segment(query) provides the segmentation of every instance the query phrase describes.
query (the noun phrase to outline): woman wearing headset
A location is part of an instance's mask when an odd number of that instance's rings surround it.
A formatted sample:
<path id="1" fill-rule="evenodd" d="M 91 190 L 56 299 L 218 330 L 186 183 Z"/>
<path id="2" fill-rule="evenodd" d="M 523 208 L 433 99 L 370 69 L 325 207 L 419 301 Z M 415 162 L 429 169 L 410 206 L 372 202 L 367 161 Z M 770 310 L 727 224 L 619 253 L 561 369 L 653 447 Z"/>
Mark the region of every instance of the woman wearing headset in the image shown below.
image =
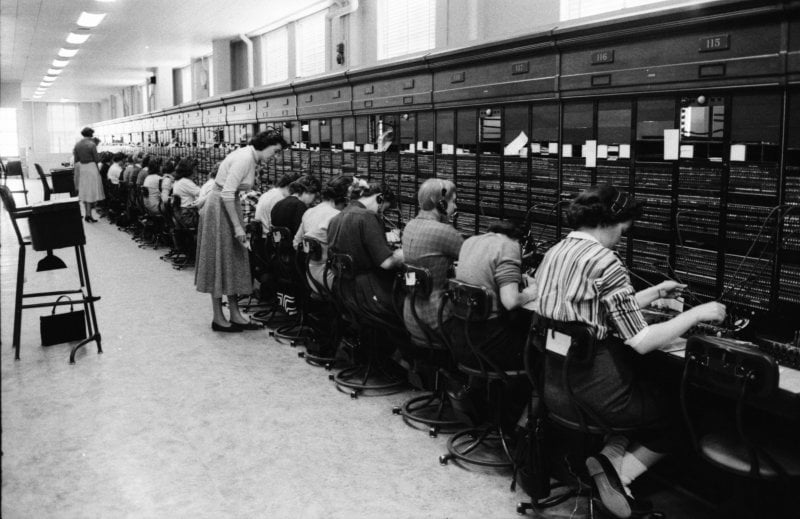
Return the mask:
<path id="1" fill-rule="evenodd" d="M 384 200 L 384 194 L 381 185 L 358 179 L 351 190 L 350 197 L 351 203 L 330 221 L 328 229 L 328 243 L 330 252 L 347 254 L 353 257 L 355 276 L 351 286 L 342 286 L 341 294 L 346 294 L 350 300 L 343 302 L 353 308 L 357 308 L 360 313 L 394 325 L 400 332 L 404 329 L 394 308 L 393 296 L 394 276 L 393 271 L 403 265 L 403 249 L 392 250 L 387 243 L 383 227 L 378 212 Z"/>
<path id="2" fill-rule="evenodd" d="M 402 243 L 406 264 L 427 269 L 430 274 L 432 290 L 428 299 L 416 299 L 415 308 L 417 317 L 434 331 L 438 331 L 438 322 L 437 315 L 443 292 L 446 287 L 449 268 L 458 257 L 463 241 L 462 237 L 449 222 L 456 210 L 456 185 L 448 180 L 428 179 L 420 187 L 418 193 L 419 212 L 417 217 L 408 222 L 403 232 Z M 412 312 L 410 299 L 406 299 L 404 307 L 404 321 L 414 343 L 422 346 L 427 343 L 425 333 L 418 324 Z M 443 316 L 443 323 L 448 320 L 448 311 Z"/>
<path id="3" fill-rule="evenodd" d="M 670 280 L 638 292 L 634 290 L 623 262 L 614 250 L 623 234 L 642 213 L 643 202 L 635 200 L 610 185 L 599 185 L 581 192 L 569 205 L 568 224 L 575 229 L 546 253 L 536 273 L 539 295 L 535 303 L 537 317 L 559 322 L 581 322 L 593 329 L 595 340 L 594 355 L 590 363 L 571 367 L 569 381 L 575 400 L 610 426 L 642 429 L 630 443 L 626 436 L 608 436 L 603 451 L 586 459 L 587 469 L 595 481 L 603 504 L 615 517 L 624 518 L 649 510 L 650 504 L 633 498 L 628 489 L 631 482 L 664 456 L 673 447 L 680 432 L 667 412 L 666 395 L 656 382 L 657 376 L 640 360 L 643 354 L 660 349 L 701 321 L 719 321 L 725 318 L 725 306 L 715 302 L 698 305 L 666 322 L 648 325 L 640 310 L 659 298 L 676 298 L 686 286 Z M 547 356 L 544 398 L 548 408 L 560 416 L 573 416 L 573 405 L 552 356 Z"/>

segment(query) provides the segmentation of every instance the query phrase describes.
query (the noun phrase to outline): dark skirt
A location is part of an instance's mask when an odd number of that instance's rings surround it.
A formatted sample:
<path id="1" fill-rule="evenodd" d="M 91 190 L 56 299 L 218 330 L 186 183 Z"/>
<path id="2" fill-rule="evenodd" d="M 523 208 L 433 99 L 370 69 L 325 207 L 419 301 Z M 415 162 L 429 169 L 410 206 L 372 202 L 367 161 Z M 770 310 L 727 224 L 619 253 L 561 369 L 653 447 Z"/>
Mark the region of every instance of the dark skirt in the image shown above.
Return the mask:
<path id="1" fill-rule="evenodd" d="M 570 365 L 568 374 L 571 388 L 576 398 L 600 418 L 607 426 L 617 428 L 637 428 L 662 427 L 668 420 L 669 414 L 666 396 L 657 383 L 657 374 L 649 374 L 641 355 L 618 339 L 610 338 L 597 343 L 593 362 L 586 365 Z M 563 357 L 548 353 L 545 366 L 545 402 L 549 410 L 557 415 L 574 421 L 578 418 L 562 381 Z"/>

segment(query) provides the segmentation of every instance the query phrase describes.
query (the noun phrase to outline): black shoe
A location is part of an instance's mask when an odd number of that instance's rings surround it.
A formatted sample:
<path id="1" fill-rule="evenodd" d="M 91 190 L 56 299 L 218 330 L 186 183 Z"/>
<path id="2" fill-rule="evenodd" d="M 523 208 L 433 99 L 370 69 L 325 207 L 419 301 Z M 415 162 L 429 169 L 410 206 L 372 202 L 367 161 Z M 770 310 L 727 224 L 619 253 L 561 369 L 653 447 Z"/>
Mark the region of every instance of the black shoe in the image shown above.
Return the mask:
<path id="1" fill-rule="evenodd" d="M 652 503 L 645 500 L 638 500 L 628 496 L 614 467 L 604 454 L 588 457 L 585 462 L 589 474 L 593 479 L 601 500 L 605 508 L 616 517 L 624 519 L 645 514 L 652 511 Z"/>
<path id="2" fill-rule="evenodd" d="M 211 327 L 213 331 L 219 332 L 234 333 L 240 332 L 243 330 L 232 324 L 227 327 L 219 325 L 213 321 Z"/>
<path id="3" fill-rule="evenodd" d="M 264 328 L 264 325 L 262 323 L 251 321 L 247 323 L 241 324 L 243 323 L 238 323 L 231 321 L 231 326 L 239 329 L 240 330 L 259 330 Z"/>

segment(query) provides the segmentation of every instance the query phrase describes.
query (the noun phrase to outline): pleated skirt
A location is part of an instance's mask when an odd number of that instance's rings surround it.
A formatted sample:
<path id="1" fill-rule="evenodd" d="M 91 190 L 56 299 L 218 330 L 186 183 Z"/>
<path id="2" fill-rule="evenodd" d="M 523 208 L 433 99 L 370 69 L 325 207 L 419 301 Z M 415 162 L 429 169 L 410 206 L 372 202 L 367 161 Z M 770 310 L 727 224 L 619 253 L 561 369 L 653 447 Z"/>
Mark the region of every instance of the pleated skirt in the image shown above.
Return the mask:
<path id="1" fill-rule="evenodd" d="M 195 283 L 197 291 L 215 296 L 249 294 L 252 290 L 252 285 L 248 252 L 246 248 L 236 240 L 233 226 L 225 209 L 220 195 L 221 191 L 217 186 L 209 195 L 200 211 L 197 235 L 197 241 L 195 275 Z M 242 213 L 238 198 L 235 201 L 237 213 Z"/>
<path id="2" fill-rule="evenodd" d="M 75 175 L 77 179 L 78 197 L 81 202 L 92 203 L 105 199 L 102 180 L 96 163 L 82 163 L 76 162 L 75 167 Z"/>

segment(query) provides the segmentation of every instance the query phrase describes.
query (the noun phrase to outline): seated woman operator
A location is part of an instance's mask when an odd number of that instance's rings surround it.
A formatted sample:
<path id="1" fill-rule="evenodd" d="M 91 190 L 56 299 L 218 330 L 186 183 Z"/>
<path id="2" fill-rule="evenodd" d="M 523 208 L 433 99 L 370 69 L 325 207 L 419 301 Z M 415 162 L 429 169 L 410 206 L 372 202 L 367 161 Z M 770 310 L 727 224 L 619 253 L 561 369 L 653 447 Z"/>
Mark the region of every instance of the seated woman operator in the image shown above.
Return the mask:
<path id="1" fill-rule="evenodd" d="M 327 238 L 330 253 L 347 253 L 353 258 L 355 274 L 354 286 L 342 286 L 342 294 L 351 294 L 351 300 L 344 303 L 357 308 L 360 312 L 389 323 L 395 330 L 405 333 L 403 325 L 396 312 L 393 299 L 394 271 L 403 264 L 403 249 L 392 250 L 387 243 L 382 223 L 378 215 L 379 208 L 383 202 L 384 194 L 380 185 L 360 180 L 351 188 L 350 198 L 352 202 L 330 221 Z"/>
<path id="2" fill-rule="evenodd" d="M 315 201 L 320 189 L 320 181 L 315 177 L 308 175 L 304 175 L 293 182 L 288 186 L 289 190 L 289 195 L 276 203 L 272 209 L 270 216 L 271 226 L 276 227 L 284 227 L 288 229 L 292 238 L 293 238 L 301 224 L 303 215 L 311 204 Z"/>
<path id="3" fill-rule="evenodd" d="M 459 281 L 485 287 L 492 294 L 491 303 L 492 307 L 488 321 L 473 323 L 470 327 L 470 336 L 473 343 L 491 364 L 487 369 L 514 370 L 524 369 L 523 352 L 529 325 L 529 315 L 516 310 L 535 299 L 537 295 L 536 287 L 532 283 L 520 289 L 524 282 L 520 267 L 521 262 L 520 232 L 512 222 L 503 221 L 490 226 L 487 233 L 471 237 L 464 242 L 459 255 L 456 277 Z M 445 325 L 445 330 L 452 339 L 456 361 L 474 367 L 476 362 L 466 342 L 463 321 L 452 320 Z"/>
<path id="4" fill-rule="evenodd" d="M 636 427 L 663 423 L 672 424 L 677 429 L 678 422 L 669 420 L 652 377 L 645 372 L 637 355 L 660 349 L 701 321 L 721 321 L 725 316 L 725 306 L 715 302 L 699 305 L 665 322 L 647 326 L 640 309 L 657 299 L 678 297 L 686 286 L 669 280 L 635 293 L 625 267 L 614 249 L 622 235 L 642 213 L 642 202 L 634 200 L 610 185 L 592 186 L 580 193 L 568 207 L 568 222 L 575 230 L 546 253 L 535 277 L 540 292 L 534 310 L 539 317 L 563 322 L 582 322 L 593 328 L 597 340 L 594 361 L 588 366 L 572 366 L 570 380 L 575 396 L 611 427 Z M 641 433 L 637 439 L 641 442 L 629 445 L 628 439 L 620 436 L 610 436 L 600 454 L 587 458 L 586 465 L 596 484 L 603 504 L 616 517 L 625 518 L 648 509 L 650 504 L 632 499 L 628 485 L 665 455 L 678 433 L 661 428 Z M 548 355 L 545 400 L 550 411 L 572 417 L 572 404 L 561 388 L 560 376 L 548 368 L 552 362 Z"/>
<path id="5" fill-rule="evenodd" d="M 337 176 L 327 182 L 321 194 L 322 202 L 303 213 L 301 224 L 294 237 L 293 244 L 296 249 L 301 249 L 303 238 L 308 237 L 318 240 L 322 245 L 322 252 L 320 261 L 311 260 L 309 266 L 310 275 L 323 287 L 327 284 L 323 277 L 327 260 L 327 235 L 330 222 L 346 206 L 350 188 L 352 184 L 352 177 L 344 176 Z M 333 272 L 328 270 L 327 286 L 332 288 L 333 278 Z M 316 293 L 315 285 L 312 285 Z"/>
<path id="6" fill-rule="evenodd" d="M 417 317 L 434 331 L 438 333 L 438 320 L 437 316 L 443 292 L 447 285 L 448 272 L 451 265 L 458 257 L 463 241 L 462 237 L 450 223 L 450 219 L 456 211 L 456 185 L 448 180 L 428 179 L 419 187 L 418 198 L 420 210 L 416 218 L 409 221 L 404 230 L 402 238 L 402 247 L 406 264 L 429 269 L 432 290 L 428 299 L 417 298 L 415 306 Z M 411 300 L 407 297 L 404 307 L 404 323 L 416 345 L 426 345 L 426 336 L 411 311 Z M 446 308 L 443 317 L 443 323 L 447 322 L 448 314 Z"/>

